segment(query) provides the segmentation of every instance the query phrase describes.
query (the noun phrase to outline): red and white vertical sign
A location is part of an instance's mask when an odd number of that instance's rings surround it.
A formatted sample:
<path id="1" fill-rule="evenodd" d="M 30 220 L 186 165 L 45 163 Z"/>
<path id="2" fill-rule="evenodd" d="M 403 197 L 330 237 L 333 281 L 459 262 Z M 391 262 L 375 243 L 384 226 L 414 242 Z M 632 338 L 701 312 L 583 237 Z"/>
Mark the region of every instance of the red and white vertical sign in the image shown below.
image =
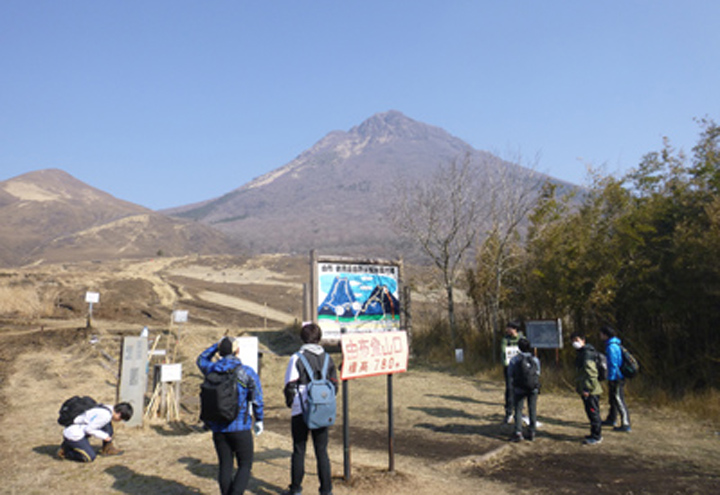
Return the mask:
<path id="1" fill-rule="evenodd" d="M 341 341 L 343 360 L 341 375 L 342 380 L 379 375 L 399 373 L 407 371 L 409 349 L 406 331 L 391 331 L 390 332 L 360 333 L 342 334 Z"/>

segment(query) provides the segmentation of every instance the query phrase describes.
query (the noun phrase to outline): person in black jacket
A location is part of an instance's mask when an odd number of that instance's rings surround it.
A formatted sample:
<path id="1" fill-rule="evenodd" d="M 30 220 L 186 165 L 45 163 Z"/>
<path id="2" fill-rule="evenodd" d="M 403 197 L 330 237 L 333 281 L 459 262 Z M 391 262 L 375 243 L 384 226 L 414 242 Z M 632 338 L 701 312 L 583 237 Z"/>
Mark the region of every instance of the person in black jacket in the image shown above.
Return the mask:
<path id="1" fill-rule="evenodd" d="M 312 435 L 317 465 L 317 469 L 320 485 L 319 491 L 320 495 L 332 495 L 331 471 L 330 462 L 327 450 L 329 437 L 329 427 L 309 430 L 304 420 L 302 410 L 307 401 L 307 385 L 311 379 L 298 356 L 302 353 L 314 371 L 319 372 L 322 368 L 326 353 L 319 343 L 322 337 L 322 331 L 316 323 L 305 323 L 301 330 L 301 339 L 304 343 L 298 352 L 291 357 L 286 370 L 284 392 L 287 406 L 292 409 L 291 430 L 293 442 L 293 451 L 291 459 L 291 483 L 284 495 L 301 495 L 304 474 L 304 465 L 308 434 Z M 336 366 L 329 355 L 328 377 L 334 385 L 337 394 L 338 383 Z"/>
<path id="2" fill-rule="evenodd" d="M 514 394 L 513 400 L 514 408 L 514 425 L 515 423 L 514 433 L 510 440 L 514 442 L 523 441 L 522 428 L 523 419 L 522 415 L 523 403 L 527 398 L 529 422 L 529 428 L 526 438 L 532 442 L 535 438 L 537 427 L 537 404 L 540 386 L 539 378 L 540 380 L 541 365 L 539 359 L 532 354 L 532 348 L 529 340 L 523 337 L 518 342 L 519 353 L 514 356 L 510 361 L 508 368 L 508 374 Z M 524 375 L 522 372 L 524 358 L 530 359 L 534 362 L 535 368 L 529 367 L 527 368 L 533 371 L 534 382 L 528 383 L 522 383 L 522 379 Z"/>

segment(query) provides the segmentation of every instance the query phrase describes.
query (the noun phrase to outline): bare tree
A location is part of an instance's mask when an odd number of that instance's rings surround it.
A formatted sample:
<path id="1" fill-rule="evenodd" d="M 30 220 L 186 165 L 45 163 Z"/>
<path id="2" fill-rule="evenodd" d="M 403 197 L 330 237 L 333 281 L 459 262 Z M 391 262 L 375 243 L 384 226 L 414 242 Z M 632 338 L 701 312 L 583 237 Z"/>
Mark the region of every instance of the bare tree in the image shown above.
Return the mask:
<path id="1" fill-rule="evenodd" d="M 470 294 L 477 307 L 481 298 L 488 307 L 483 313 L 490 318 L 489 325 L 492 335 L 493 362 L 497 357 L 495 351 L 496 337 L 500 329 L 501 303 L 505 289 L 505 281 L 508 275 L 519 267 L 521 254 L 525 251 L 520 247 L 523 227 L 529 214 L 536 204 L 543 185 L 548 180 L 547 176 L 536 172 L 537 156 L 531 166 L 520 167 L 523 158 L 518 155 L 517 159 L 503 167 L 494 168 L 492 173 L 488 173 L 483 186 L 484 208 L 487 213 L 482 239 L 476 251 L 476 266 L 474 271 L 469 272 Z"/>
<path id="2" fill-rule="evenodd" d="M 447 297 L 447 310 L 453 348 L 456 343 L 456 327 L 453 291 L 465 257 L 476 241 L 481 224 L 478 191 L 478 167 L 472 165 L 472 157 L 468 154 L 461 158 L 456 158 L 448 164 L 441 164 L 430 178 L 412 183 L 400 184 L 396 203 L 393 207 L 393 223 L 400 231 L 418 244 L 423 254 L 430 258 L 440 272 Z"/>

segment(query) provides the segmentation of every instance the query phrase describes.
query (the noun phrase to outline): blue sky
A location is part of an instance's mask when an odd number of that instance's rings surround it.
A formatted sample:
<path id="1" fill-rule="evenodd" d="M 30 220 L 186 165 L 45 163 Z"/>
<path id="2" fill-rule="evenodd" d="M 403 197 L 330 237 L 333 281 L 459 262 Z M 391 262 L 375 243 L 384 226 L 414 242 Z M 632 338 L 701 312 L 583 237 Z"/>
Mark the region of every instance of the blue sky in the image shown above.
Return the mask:
<path id="1" fill-rule="evenodd" d="M 378 112 L 395 109 L 416 120 L 438 126 L 476 147 L 510 159 L 517 157 L 558 178 L 583 184 L 588 164 L 616 174 L 636 165 L 644 154 L 661 148 L 664 135 L 677 147 L 690 151 L 700 131 L 693 119 L 706 116 L 720 121 L 720 2 L 645 0 L 571 1 L 391 0 L 105 0 L 3 0 L 0 4 L 0 181 L 39 169 L 58 168 L 121 199 L 157 210 L 214 198 L 288 162 L 332 130 L 347 130 Z"/>

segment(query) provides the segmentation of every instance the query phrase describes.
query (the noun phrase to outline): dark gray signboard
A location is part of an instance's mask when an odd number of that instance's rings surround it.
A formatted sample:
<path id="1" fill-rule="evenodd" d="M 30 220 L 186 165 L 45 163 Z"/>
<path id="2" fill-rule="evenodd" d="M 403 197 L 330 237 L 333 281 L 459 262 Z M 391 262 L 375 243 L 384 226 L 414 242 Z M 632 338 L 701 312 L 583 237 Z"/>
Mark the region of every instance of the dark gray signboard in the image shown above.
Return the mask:
<path id="1" fill-rule="evenodd" d="M 128 402 L 133 406 L 134 412 L 133 416 L 127 423 L 128 426 L 141 426 L 143 417 L 144 405 L 144 396 L 147 385 L 148 347 L 148 341 L 147 337 L 124 337 L 123 342 L 121 374 L 119 397 L 120 401 Z"/>
<path id="2" fill-rule="evenodd" d="M 561 319 L 549 320 L 530 320 L 525 322 L 526 335 L 532 346 L 539 349 L 559 349 L 563 347 L 562 330 Z"/>

